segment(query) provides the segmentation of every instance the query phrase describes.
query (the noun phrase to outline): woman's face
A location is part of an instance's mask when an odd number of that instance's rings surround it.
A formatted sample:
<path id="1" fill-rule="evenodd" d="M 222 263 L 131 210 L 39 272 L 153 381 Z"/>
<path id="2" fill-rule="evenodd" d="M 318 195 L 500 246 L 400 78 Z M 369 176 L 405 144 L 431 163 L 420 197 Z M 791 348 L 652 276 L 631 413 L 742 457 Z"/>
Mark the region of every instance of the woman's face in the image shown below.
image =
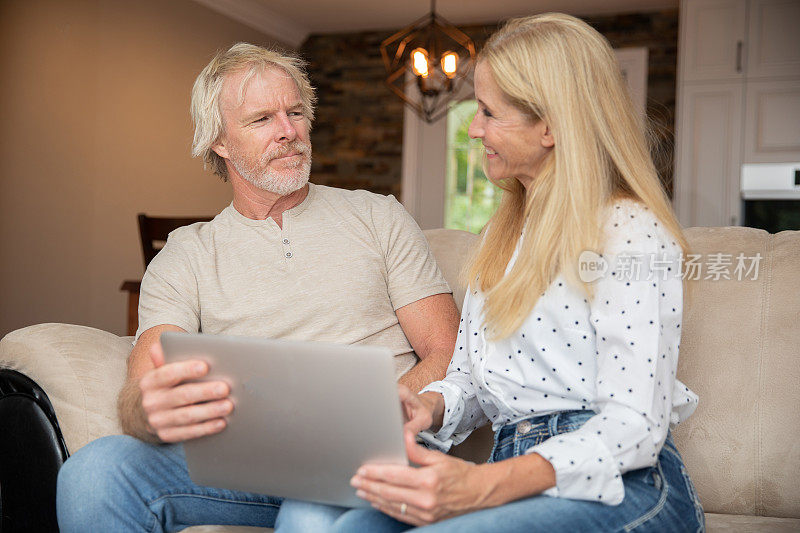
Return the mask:
<path id="1" fill-rule="evenodd" d="M 487 154 L 487 177 L 496 183 L 505 178 L 516 178 L 527 189 L 535 178 L 546 155 L 553 149 L 554 144 L 553 135 L 543 120 L 533 121 L 509 102 L 497 84 L 488 65 L 482 60 L 476 67 L 475 76 L 475 94 L 479 105 L 478 110 L 469 127 L 468 133 L 470 137 L 481 139 Z"/>

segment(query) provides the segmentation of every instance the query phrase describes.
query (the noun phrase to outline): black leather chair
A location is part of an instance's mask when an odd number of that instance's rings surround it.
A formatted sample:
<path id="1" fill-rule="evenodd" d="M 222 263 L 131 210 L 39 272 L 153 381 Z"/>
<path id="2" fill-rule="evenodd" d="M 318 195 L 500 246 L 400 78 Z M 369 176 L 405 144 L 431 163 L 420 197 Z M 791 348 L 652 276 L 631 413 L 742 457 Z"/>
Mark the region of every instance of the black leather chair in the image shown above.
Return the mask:
<path id="1" fill-rule="evenodd" d="M 45 392 L 32 380 L 20 372 L 0 368 L 0 488 L 0 529 L 2 533 L 58 531 L 55 503 L 57 474 L 61 466 L 69 455 L 52 406 Z"/>

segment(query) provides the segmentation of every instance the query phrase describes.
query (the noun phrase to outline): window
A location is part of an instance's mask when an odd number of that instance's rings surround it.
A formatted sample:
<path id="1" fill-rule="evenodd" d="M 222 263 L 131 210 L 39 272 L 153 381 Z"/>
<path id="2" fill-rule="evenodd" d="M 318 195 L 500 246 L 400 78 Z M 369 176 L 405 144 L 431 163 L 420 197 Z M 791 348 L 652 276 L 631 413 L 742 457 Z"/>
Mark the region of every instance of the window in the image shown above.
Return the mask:
<path id="1" fill-rule="evenodd" d="M 447 154 L 444 227 L 454 229 L 459 229 L 479 233 L 499 205 L 502 190 L 488 180 L 483 171 L 483 150 L 480 140 L 469 138 L 467 132 L 470 123 L 477 110 L 477 103 L 474 99 L 451 104 L 447 117 Z"/>

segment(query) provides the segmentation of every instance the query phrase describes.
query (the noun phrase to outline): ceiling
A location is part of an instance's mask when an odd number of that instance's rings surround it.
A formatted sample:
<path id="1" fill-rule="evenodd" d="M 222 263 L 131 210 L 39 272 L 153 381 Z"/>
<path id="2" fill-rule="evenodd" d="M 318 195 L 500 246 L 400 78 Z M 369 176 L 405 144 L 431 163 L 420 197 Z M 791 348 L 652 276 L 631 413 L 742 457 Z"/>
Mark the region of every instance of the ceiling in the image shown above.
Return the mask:
<path id="1" fill-rule="evenodd" d="M 410 23 L 429 12 L 431 3 L 427 0 L 194 0 L 206 6 L 263 32 L 293 47 L 298 47 L 311 33 L 338 33 L 399 28 Z M 618 13 L 643 12 L 677 8 L 680 0 L 436 0 L 436 11 L 451 22 L 458 25 L 485 23 L 492 23 L 512 17 L 550 11 L 558 11 L 579 15 L 592 15 Z"/>

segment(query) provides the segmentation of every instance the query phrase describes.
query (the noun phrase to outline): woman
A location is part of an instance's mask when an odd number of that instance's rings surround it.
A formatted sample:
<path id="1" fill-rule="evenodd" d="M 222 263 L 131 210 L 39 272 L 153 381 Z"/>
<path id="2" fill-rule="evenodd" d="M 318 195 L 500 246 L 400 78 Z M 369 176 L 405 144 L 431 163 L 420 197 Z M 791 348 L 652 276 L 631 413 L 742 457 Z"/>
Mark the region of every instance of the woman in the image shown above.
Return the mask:
<path id="1" fill-rule="evenodd" d="M 467 273 L 471 285 L 464 303 L 458 340 L 446 378 L 425 388 L 418 396 L 400 391 L 406 415 L 408 457 L 420 468 L 365 464 L 351 482 L 375 510 L 348 510 L 287 501 L 278 518 L 278 531 L 313 520 L 316 527 L 342 531 L 399 531 L 425 525 L 424 531 L 695 531 L 704 529 L 702 509 L 669 434 L 669 425 L 690 415 L 698 398 L 675 379 L 682 312 L 682 283 L 678 258 L 687 245 L 650 159 L 641 119 L 632 106 L 609 42 L 585 23 L 568 15 L 546 14 L 512 21 L 490 39 L 478 58 L 474 90 L 480 107 L 468 130 L 471 137 L 483 140 L 487 176 L 506 191 Z M 414 436 L 418 430 L 428 442 L 445 450 L 488 421 L 496 432 L 490 463 L 478 466 L 417 445 Z"/>

